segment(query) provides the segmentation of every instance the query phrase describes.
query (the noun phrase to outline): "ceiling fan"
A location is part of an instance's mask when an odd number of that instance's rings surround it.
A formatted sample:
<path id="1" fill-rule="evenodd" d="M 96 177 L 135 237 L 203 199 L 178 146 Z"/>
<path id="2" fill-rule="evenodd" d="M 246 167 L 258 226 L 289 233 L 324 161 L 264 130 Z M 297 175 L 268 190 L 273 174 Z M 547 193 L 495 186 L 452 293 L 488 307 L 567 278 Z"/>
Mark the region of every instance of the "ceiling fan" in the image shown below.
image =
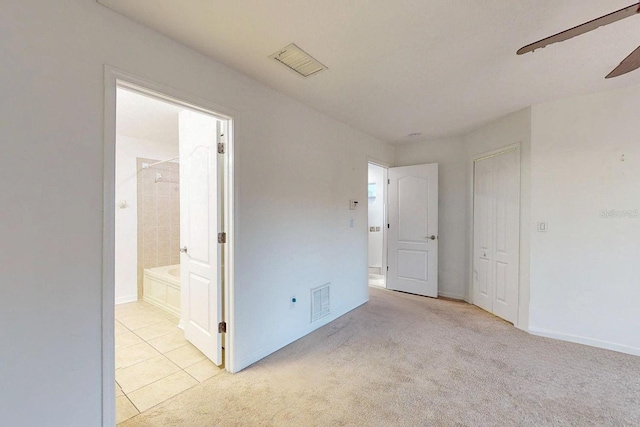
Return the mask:
<path id="1" fill-rule="evenodd" d="M 554 43 L 561 42 L 580 35 L 594 30 L 602 26 L 607 25 L 632 16 L 640 14 L 640 2 L 577 26 L 523 47 L 516 52 L 520 55 L 542 48 Z M 610 79 L 630 72 L 636 69 L 640 68 L 640 47 L 638 47 L 613 70 L 605 78 Z"/>

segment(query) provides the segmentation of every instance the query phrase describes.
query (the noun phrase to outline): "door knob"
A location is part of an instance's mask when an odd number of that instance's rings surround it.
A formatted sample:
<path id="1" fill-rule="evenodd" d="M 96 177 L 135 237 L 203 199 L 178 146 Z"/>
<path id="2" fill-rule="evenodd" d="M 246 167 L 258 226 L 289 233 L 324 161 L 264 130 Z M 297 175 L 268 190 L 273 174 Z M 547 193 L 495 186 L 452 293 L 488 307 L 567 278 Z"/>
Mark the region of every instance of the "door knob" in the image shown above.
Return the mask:
<path id="1" fill-rule="evenodd" d="M 186 255 L 187 251 L 187 247 L 185 246 L 181 248 L 180 247 L 180 252 L 183 253 L 185 253 Z"/>
<path id="2" fill-rule="evenodd" d="M 426 239 L 436 240 L 436 236 L 434 235 L 430 235 L 432 236 L 426 236 Z"/>

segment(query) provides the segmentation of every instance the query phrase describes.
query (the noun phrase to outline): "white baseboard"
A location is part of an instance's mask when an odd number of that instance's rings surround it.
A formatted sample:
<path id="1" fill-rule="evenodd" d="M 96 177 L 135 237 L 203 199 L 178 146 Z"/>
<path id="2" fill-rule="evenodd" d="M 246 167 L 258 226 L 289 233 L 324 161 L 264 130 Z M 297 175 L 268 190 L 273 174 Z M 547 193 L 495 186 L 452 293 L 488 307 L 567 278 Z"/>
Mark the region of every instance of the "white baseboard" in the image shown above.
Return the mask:
<path id="1" fill-rule="evenodd" d="M 438 294 L 439 297 L 443 297 L 453 299 L 464 301 L 465 299 L 463 295 L 453 294 L 454 293 L 443 292 L 439 291 Z"/>
<path id="2" fill-rule="evenodd" d="M 133 302 L 138 300 L 137 294 L 133 294 L 135 295 L 131 295 L 119 297 L 115 298 L 115 305 L 123 304 L 126 303 Z"/>
<path id="3" fill-rule="evenodd" d="M 351 309 L 339 314 L 331 315 L 312 324 L 312 327 L 306 328 L 272 346 L 265 347 L 240 361 L 234 364 L 234 371 L 230 373 L 236 373 L 277 351 L 313 332 L 366 303 L 369 300 L 365 300 Z"/>
<path id="4" fill-rule="evenodd" d="M 543 329 L 533 327 L 529 327 L 528 332 L 534 335 L 550 338 L 596 347 L 619 352 L 633 355 L 640 356 L 640 348 L 637 348 L 615 343 L 569 334 Z"/>

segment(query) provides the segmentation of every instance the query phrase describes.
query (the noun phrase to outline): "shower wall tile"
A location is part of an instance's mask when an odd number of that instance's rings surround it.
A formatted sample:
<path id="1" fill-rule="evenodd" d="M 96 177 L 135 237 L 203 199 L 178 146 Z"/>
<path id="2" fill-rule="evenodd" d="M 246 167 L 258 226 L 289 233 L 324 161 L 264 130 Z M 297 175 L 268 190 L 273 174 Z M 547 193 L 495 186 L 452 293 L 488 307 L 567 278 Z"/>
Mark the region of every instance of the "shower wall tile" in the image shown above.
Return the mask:
<path id="1" fill-rule="evenodd" d="M 137 165 L 139 173 L 137 186 L 138 194 L 138 289 L 139 297 L 142 297 L 142 283 L 144 269 L 161 266 L 179 264 L 180 260 L 179 246 L 180 242 L 180 216 L 179 165 L 175 163 L 166 163 L 146 169 L 142 169 L 142 163 L 153 163 L 160 160 L 155 159 L 137 158 Z"/>
<path id="2" fill-rule="evenodd" d="M 138 214 L 139 218 L 139 222 L 144 225 L 145 224 L 151 224 L 155 222 L 156 220 L 156 212 L 154 211 L 149 211 L 145 210 Z"/>
<path id="3" fill-rule="evenodd" d="M 149 222 L 143 223 L 141 227 L 138 228 L 142 230 L 142 238 L 144 242 L 152 241 L 157 241 L 157 236 L 158 228 L 155 224 L 157 216 L 158 215 L 153 215 L 148 218 Z M 143 215 L 143 217 L 145 216 L 147 215 Z M 153 223 L 150 222 L 153 221 Z"/>
<path id="4" fill-rule="evenodd" d="M 158 232 L 157 234 L 158 238 L 158 241 L 161 241 L 168 240 L 170 237 L 171 226 L 161 226 L 157 228 Z M 160 215 L 157 216 L 160 217 Z"/>
<path id="5" fill-rule="evenodd" d="M 155 181 L 143 181 L 142 184 L 142 190 L 143 194 L 147 194 L 147 195 L 151 194 L 155 194 Z"/>
<path id="6" fill-rule="evenodd" d="M 157 197 L 154 192 L 152 196 L 142 196 L 142 204 L 141 204 L 143 212 L 154 212 L 156 211 L 157 201 Z M 142 189 L 143 193 L 141 194 L 152 194 L 150 193 L 144 193 L 144 188 Z M 147 170 L 143 170 L 144 173 Z"/>
<path id="7" fill-rule="evenodd" d="M 174 224 L 172 221 L 171 233 L 170 236 L 170 240 L 177 242 L 179 245 L 180 235 L 179 220 L 178 222 L 174 227 L 173 223 Z"/>
<path id="8" fill-rule="evenodd" d="M 158 200 L 158 204 L 157 208 L 158 212 L 164 212 L 169 213 L 172 211 L 171 207 L 172 203 L 176 203 L 175 202 L 171 197 L 159 196 Z"/>
<path id="9" fill-rule="evenodd" d="M 172 221 L 171 217 L 173 213 L 170 211 L 159 211 L 157 214 L 157 220 L 159 224 L 170 224 L 173 222 Z"/>
<path id="10" fill-rule="evenodd" d="M 166 185 L 161 185 L 159 186 L 158 187 L 158 196 L 163 197 L 170 197 L 172 193 L 172 189 L 168 186 Z M 168 176 L 167 179 L 170 179 Z"/>

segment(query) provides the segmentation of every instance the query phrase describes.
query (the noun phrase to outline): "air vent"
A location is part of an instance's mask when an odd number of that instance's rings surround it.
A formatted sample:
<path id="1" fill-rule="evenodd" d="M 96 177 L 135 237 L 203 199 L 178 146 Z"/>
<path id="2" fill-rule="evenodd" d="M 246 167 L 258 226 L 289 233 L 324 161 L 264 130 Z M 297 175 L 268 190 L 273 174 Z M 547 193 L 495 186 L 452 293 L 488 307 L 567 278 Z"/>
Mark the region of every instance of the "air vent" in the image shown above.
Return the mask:
<path id="1" fill-rule="evenodd" d="M 280 62 L 304 77 L 306 77 L 328 68 L 322 64 L 304 51 L 296 45 L 292 43 L 270 56 L 272 58 Z"/>
<path id="2" fill-rule="evenodd" d="M 330 283 L 327 283 L 311 290 L 311 322 L 314 322 L 330 314 Z"/>

